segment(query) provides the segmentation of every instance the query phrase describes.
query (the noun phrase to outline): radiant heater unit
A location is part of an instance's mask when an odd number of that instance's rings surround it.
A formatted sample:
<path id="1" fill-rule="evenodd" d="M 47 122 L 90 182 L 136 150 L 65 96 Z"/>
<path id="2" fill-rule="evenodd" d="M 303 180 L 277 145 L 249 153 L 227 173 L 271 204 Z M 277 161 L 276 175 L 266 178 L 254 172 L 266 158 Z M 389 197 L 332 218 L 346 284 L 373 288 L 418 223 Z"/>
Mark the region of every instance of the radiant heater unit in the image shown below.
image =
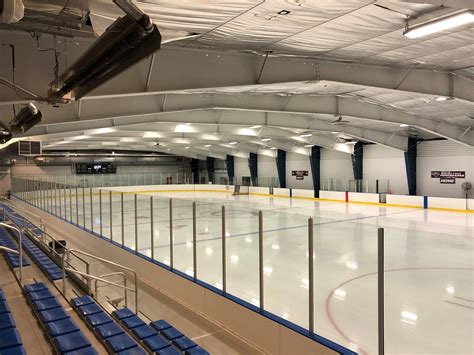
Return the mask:
<path id="1" fill-rule="evenodd" d="M 48 95 L 51 102 L 66 102 L 73 99 L 77 100 L 126 69 L 159 49 L 161 44 L 161 35 L 157 27 L 151 21 L 148 15 L 127 1 L 115 0 L 114 2 L 127 13 L 124 17 L 118 18 L 72 66 L 59 76 L 58 80 L 51 83 Z"/>
<path id="2" fill-rule="evenodd" d="M 9 124 L 9 131 L 13 134 L 20 134 L 24 133 L 41 121 L 42 115 L 41 111 L 38 110 L 34 104 L 30 103 L 28 105 L 20 110 L 14 118 Z"/>

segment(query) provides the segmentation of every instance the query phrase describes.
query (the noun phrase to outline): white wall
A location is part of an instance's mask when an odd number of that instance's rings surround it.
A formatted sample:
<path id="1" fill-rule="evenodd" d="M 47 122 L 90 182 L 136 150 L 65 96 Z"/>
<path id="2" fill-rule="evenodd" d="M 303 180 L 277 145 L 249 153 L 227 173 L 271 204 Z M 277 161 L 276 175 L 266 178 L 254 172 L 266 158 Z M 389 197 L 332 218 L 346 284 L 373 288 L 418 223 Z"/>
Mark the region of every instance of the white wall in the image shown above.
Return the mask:
<path id="1" fill-rule="evenodd" d="M 311 169 L 310 158 L 309 156 L 299 154 L 291 153 L 287 153 L 286 170 L 286 176 L 287 188 L 302 189 L 313 189 L 313 181 Z M 308 175 L 302 180 L 296 180 L 296 177 L 291 175 L 292 170 L 304 170 L 308 171 Z"/>
<path id="2" fill-rule="evenodd" d="M 449 141 L 429 141 L 418 144 L 417 173 L 417 191 L 419 195 L 423 195 L 443 197 L 464 197 L 461 185 L 463 182 L 468 181 L 474 184 L 474 148 L 465 146 Z M 431 178 L 431 171 L 466 171 L 466 179 L 456 179 L 456 184 L 440 184 L 439 179 Z"/>
<path id="3" fill-rule="evenodd" d="M 248 159 L 244 158 L 236 157 L 234 159 L 234 172 L 236 177 L 240 177 L 245 176 L 247 177 L 250 176 L 250 172 L 248 163 Z"/>
<path id="4" fill-rule="evenodd" d="M 408 187 L 405 163 L 404 156 L 404 152 L 379 145 L 374 144 L 372 145 L 364 145 L 363 175 L 363 179 L 369 179 L 370 181 L 381 180 L 389 180 L 389 191 L 394 194 L 404 195 L 408 193 Z"/>
<path id="5" fill-rule="evenodd" d="M 347 180 L 355 178 L 353 176 L 352 162 L 350 154 L 344 153 L 337 151 L 329 149 L 321 149 L 321 160 L 320 164 L 321 170 L 321 179 L 325 179 L 330 178 Z"/>
<path id="6" fill-rule="evenodd" d="M 259 155 L 258 158 L 258 177 L 261 178 L 271 178 L 278 177 L 278 175 L 276 161 L 275 157 L 271 157 L 263 155 Z"/>

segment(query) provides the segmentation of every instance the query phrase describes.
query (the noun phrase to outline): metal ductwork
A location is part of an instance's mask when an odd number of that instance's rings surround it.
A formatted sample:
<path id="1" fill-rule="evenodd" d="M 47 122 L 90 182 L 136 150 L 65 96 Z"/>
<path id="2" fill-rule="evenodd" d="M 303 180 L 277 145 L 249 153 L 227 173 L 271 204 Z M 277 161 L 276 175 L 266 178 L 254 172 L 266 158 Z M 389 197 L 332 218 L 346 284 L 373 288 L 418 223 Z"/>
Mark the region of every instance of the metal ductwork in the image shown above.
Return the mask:
<path id="1" fill-rule="evenodd" d="M 0 23 L 14 23 L 19 21 L 23 18 L 24 14 L 24 6 L 22 0 L 0 0 Z"/>
<path id="2" fill-rule="evenodd" d="M 134 5 L 127 1 L 113 1 L 128 13 L 124 16 L 117 19 L 72 66 L 59 76 L 58 80 L 51 83 L 48 98 L 53 102 L 65 102 L 79 99 L 94 89 L 117 75 L 126 69 L 159 49 L 161 45 L 161 35 L 157 27 L 151 21 L 148 15 L 144 13 Z"/>

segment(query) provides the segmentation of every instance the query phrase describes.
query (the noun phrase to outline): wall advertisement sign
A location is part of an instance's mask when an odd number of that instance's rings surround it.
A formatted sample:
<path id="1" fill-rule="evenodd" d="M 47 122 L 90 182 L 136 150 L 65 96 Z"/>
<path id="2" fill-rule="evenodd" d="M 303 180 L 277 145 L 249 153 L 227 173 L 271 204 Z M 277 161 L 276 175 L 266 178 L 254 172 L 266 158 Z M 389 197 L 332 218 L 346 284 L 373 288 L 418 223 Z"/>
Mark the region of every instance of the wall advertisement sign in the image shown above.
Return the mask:
<path id="1" fill-rule="evenodd" d="M 309 172 L 306 170 L 296 170 L 292 171 L 292 176 L 295 176 L 296 178 L 296 180 L 304 180 L 304 177 L 307 176 L 308 176 Z"/>
<path id="2" fill-rule="evenodd" d="M 465 178 L 465 171 L 431 171 L 431 178 L 439 178 L 441 184 L 455 184 L 456 182 L 456 178 Z"/>

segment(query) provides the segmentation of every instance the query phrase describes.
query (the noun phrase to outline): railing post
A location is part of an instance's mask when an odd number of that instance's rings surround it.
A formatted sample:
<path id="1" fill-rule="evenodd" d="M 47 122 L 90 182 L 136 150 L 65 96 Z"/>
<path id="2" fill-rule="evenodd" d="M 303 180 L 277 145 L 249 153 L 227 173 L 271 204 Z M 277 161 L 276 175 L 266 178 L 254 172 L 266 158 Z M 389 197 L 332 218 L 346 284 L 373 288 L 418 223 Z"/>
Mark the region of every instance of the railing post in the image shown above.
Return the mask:
<path id="1" fill-rule="evenodd" d="M 99 210 L 100 226 L 99 230 L 100 232 L 100 236 L 103 236 L 103 231 L 102 210 L 102 191 L 103 190 L 99 189 Z"/>
<path id="2" fill-rule="evenodd" d="M 196 213 L 196 203 L 197 202 L 193 201 L 192 207 L 192 211 L 193 223 L 192 221 L 193 229 L 193 266 L 194 276 L 195 282 L 197 279 L 197 234 Z"/>
<path id="3" fill-rule="evenodd" d="M 314 256 L 313 258 L 314 253 L 314 249 L 313 226 L 313 219 L 311 216 L 308 220 L 308 268 L 309 290 L 309 331 L 314 334 Z"/>
<path id="4" fill-rule="evenodd" d="M 225 205 L 222 205 L 221 211 L 222 215 L 222 288 L 224 293 L 226 293 L 226 280 L 227 282 L 226 273 L 226 260 L 227 262 L 226 253 L 226 222 Z"/>
<path id="5" fill-rule="evenodd" d="M 153 208 L 154 210 L 153 203 L 153 196 L 150 196 L 150 217 L 151 225 L 150 223 L 151 237 L 151 259 L 154 260 L 154 213 Z"/>
<path id="6" fill-rule="evenodd" d="M 83 215 L 83 227 L 86 228 L 86 224 L 85 209 L 85 188 L 83 185 L 82 190 L 82 198 Z"/>
<path id="7" fill-rule="evenodd" d="M 112 190 L 110 190 L 109 193 L 109 208 L 110 212 L 109 216 L 110 216 L 109 220 L 110 226 L 110 239 L 112 242 L 113 238 L 113 225 L 112 227 L 113 221 L 112 217 L 113 203 L 112 198 L 113 198 L 112 194 Z"/>
<path id="8" fill-rule="evenodd" d="M 259 214 L 259 292 L 260 310 L 263 311 L 264 309 L 264 283 L 263 262 L 263 213 L 260 209 Z"/>
<path id="9" fill-rule="evenodd" d="M 90 200 L 91 216 L 91 232 L 93 232 L 94 221 L 93 216 L 93 190 L 94 189 L 90 188 Z"/>
<path id="10" fill-rule="evenodd" d="M 67 220 L 67 207 L 66 209 L 67 203 L 66 186 L 66 185 L 63 186 L 64 198 L 64 219 Z"/>
<path id="11" fill-rule="evenodd" d="M 173 269 L 173 216 L 172 199 L 169 199 L 169 219 L 170 227 L 169 225 L 170 231 L 170 268 Z"/>
<path id="12" fill-rule="evenodd" d="M 89 278 L 87 278 L 87 284 L 89 295 L 91 295 L 91 279 Z M 90 274 L 90 265 L 87 261 L 86 266 L 86 272 L 89 276 Z"/>
<path id="13" fill-rule="evenodd" d="M 72 222 L 72 190 L 70 187 L 69 192 L 69 212 L 70 222 Z"/>
<path id="14" fill-rule="evenodd" d="M 63 281 L 62 286 L 62 290 L 64 297 L 66 294 L 66 290 L 65 269 L 65 257 L 66 253 L 65 251 L 62 255 L 62 275 Z"/>
<path id="15" fill-rule="evenodd" d="M 121 193 L 121 233 L 122 247 L 124 247 L 124 195 L 122 191 Z"/>
<path id="16" fill-rule="evenodd" d="M 76 224 L 79 225 L 79 220 L 78 203 L 78 189 L 76 185 L 75 190 L 76 207 Z"/>
<path id="17" fill-rule="evenodd" d="M 378 230 L 378 244 L 377 242 L 378 250 L 378 355 L 384 355 L 384 228 L 379 227 Z"/>
<path id="18" fill-rule="evenodd" d="M 134 194 L 134 202 L 135 216 L 134 214 L 135 220 L 135 253 L 138 254 L 138 225 L 137 206 L 137 194 Z"/>
<path id="19" fill-rule="evenodd" d="M 57 209 L 58 211 L 57 204 L 57 184 L 55 181 L 54 186 L 54 205 L 55 203 L 54 210 L 56 212 L 54 212 L 57 217 Z"/>

